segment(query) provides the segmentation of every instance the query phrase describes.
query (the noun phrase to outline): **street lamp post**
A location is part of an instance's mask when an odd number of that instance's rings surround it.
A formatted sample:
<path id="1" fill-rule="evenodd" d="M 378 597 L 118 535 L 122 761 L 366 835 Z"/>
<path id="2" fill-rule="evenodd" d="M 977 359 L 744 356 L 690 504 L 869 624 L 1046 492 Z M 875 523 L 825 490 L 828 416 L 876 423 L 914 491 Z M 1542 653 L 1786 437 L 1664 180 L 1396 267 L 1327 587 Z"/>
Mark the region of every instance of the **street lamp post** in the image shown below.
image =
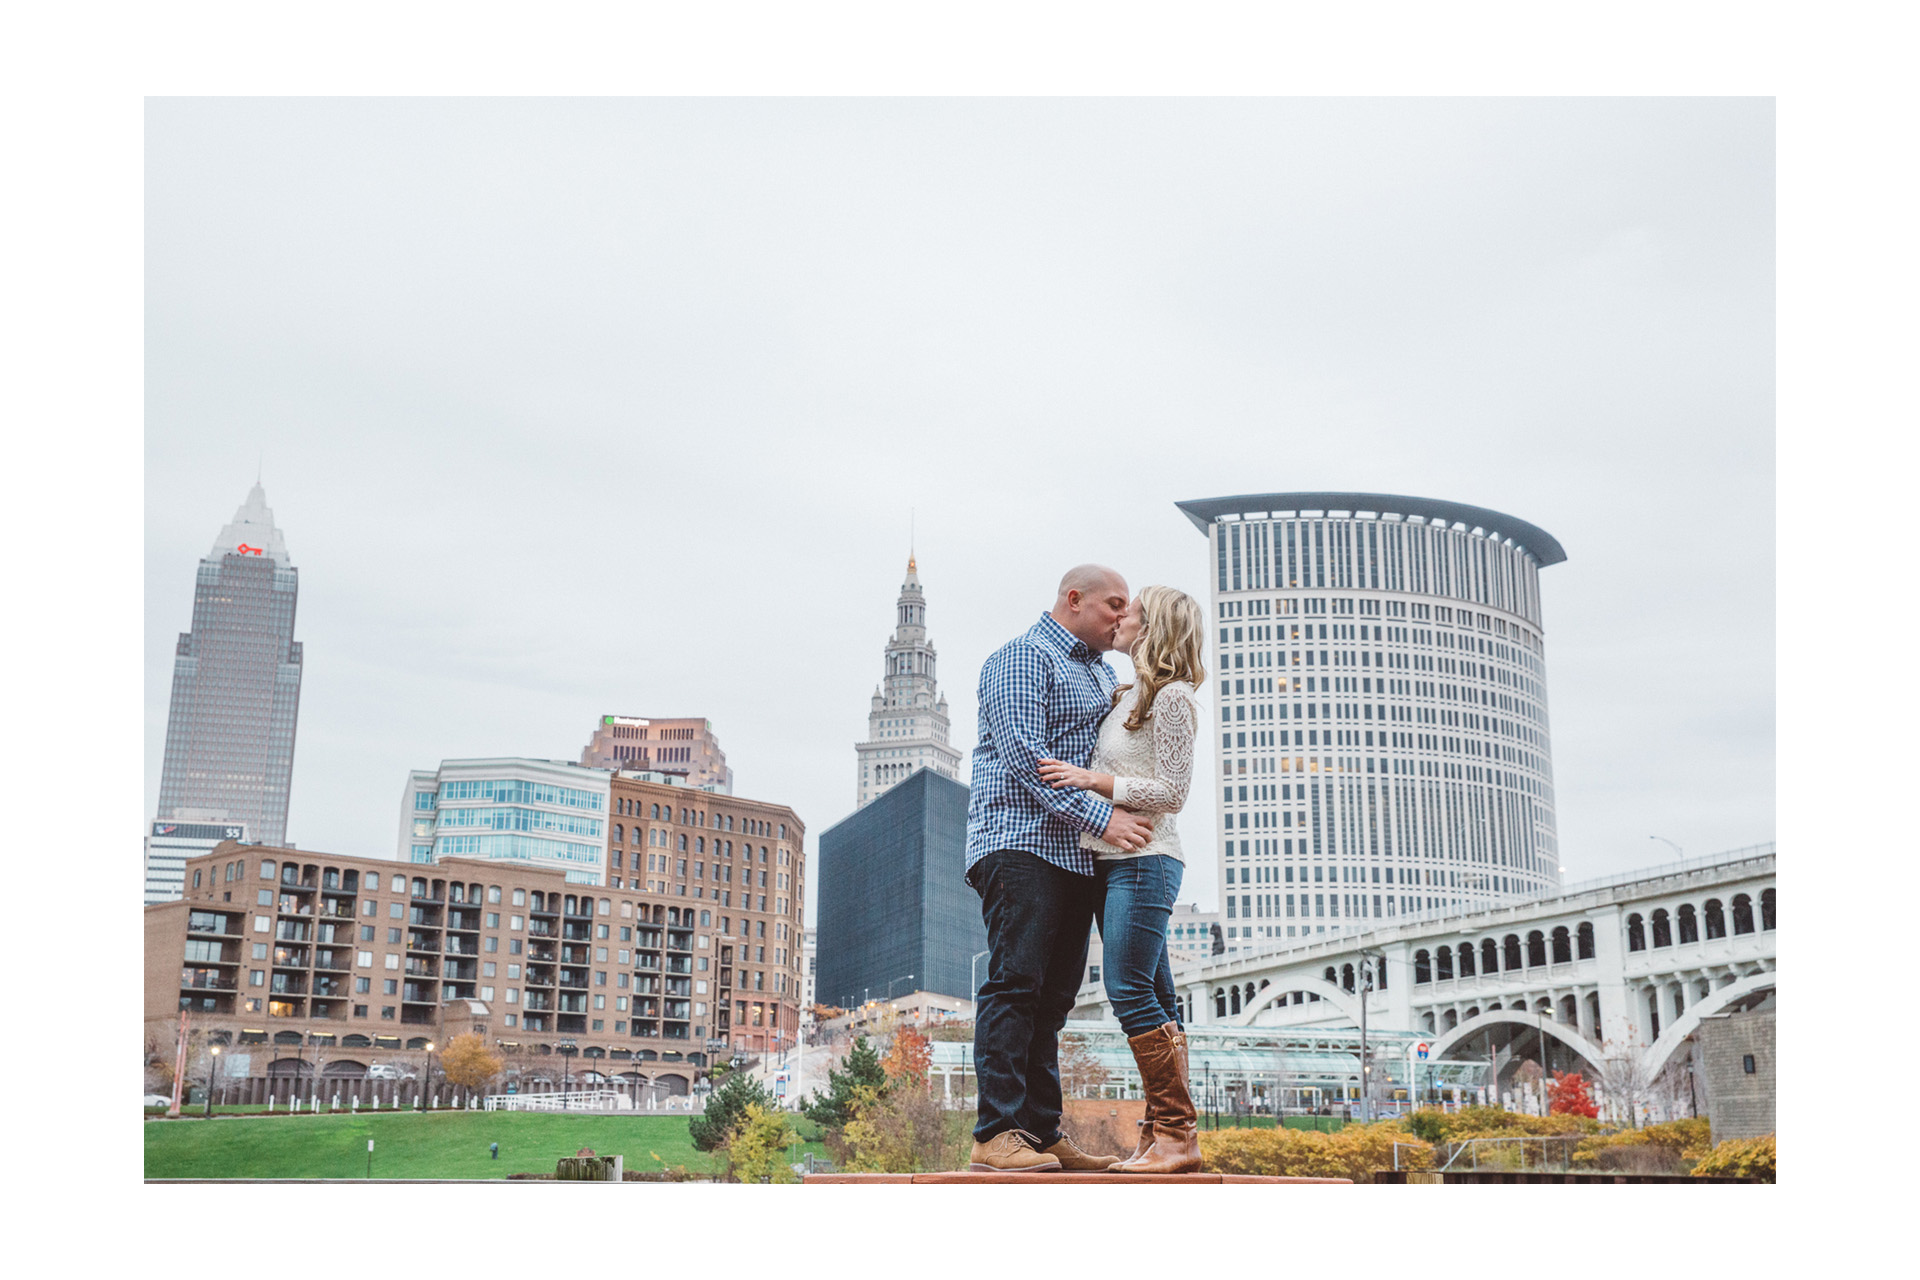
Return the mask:
<path id="1" fill-rule="evenodd" d="M 203 1117 L 210 1117 L 212 1105 L 213 1092 L 218 1072 L 218 1058 L 222 1048 L 216 1044 L 210 1047 L 210 1063 Z"/>
<path id="2" fill-rule="evenodd" d="M 428 1104 L 430 1109 L 433 1101 L 433 1055 L 435 1048 L 434 1042 L 430 1040 L 426 1042 L 427 1055 L 425 1069 L 425 1077 L 423 1081 L 429 1100 Z"/>
<path id="3" fill-rule="evenodd" d="M 1361 952 L 1361 974 L 1359 982 L 1361 1050 L 1360 1054 L 1361 1076 L 1361 1115 L 1364 1122 L 1372 1119 L 1370 1105 L 1370 1062 L 1368 1038 L 1368 998 L 1374 986 L 1373 962 L 1377 959 L 1383 959 L 1382 953 L 1364 948 Z"/>
<path id="4" fill-rule="evenodd" d="M 577 1051 L 577 1044 L 570 1039 L 561 1042 L 557 1047 L 558 1051 L 563 1057 L 563 1076 L 562 1107 L 563 1111 L 569 1109 L 570 1079 L 570 1064 L 571 1058 Z"/>
<path id="5" fill-rule="evenodd" d="M 891 1003 L 892 997 L 892 993 L 894 985 L 901 981 L 912 981 L 916 975 L 910 973 L 899 978 L 894 979 L 889 981 L 887 998 L 889 1003 Z"/>

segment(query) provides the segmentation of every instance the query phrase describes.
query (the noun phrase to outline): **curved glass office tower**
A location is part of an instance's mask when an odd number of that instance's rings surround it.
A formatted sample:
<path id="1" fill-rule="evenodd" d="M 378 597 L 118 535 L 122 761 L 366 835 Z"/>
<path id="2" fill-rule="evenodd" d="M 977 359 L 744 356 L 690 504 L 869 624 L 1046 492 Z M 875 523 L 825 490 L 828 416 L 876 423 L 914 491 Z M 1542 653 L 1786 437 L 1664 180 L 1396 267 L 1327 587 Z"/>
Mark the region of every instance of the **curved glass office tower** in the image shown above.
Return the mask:
<path id="1" fill-rule="evenodd" d="M 1559 885 L 1539 570 L 1567 558 L 1556 539 L 1531 523 L 1485 508 L 1400 495 L 1316 492 L 1245 495 L 1176 504 L 1208 538 L 1216 643 L 1210 674 L 1216 703 L 1217 838 L 1228 949 L 1264 948 L 1372 927 L 1377 920 L 1524 900 L 1552 892 Z"/>

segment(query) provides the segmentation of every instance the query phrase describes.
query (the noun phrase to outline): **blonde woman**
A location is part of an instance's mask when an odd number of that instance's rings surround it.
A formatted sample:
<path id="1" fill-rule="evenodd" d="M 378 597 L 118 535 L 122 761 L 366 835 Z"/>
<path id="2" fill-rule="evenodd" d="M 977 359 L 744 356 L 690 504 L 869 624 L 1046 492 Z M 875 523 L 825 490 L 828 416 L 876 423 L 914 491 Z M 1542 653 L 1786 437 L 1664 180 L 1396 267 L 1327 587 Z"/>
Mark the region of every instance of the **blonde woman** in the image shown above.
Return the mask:
<path id="1" fill-rule="evenodd" d="M 1167 586 L 1148 586 L 1134 599 L 1121 623 L 1115 647 L 1129 651 L 1137 678 L 1115 690 L 1113 706 L 1101 725 L 1088 769 L 1051 759 L 1040 761 L 1038 773 L 1053 787 L 1093 791 L 1121 808 L 1153 817 L 1152 839 L 1143 847 L 1128 851 L 1083 834 L 1080 843 L 1094 854 L 1097 880 L 1096 915 L 1103 943 L 1103 975 L 1106 993 L 1126 1034 L 1143 1082 L 1147 1114 L 1136 1153 L 1109 1168 L 1118 1173 L 1180 1173 L 1200 1168 L 1195 1111 L 1187 1083 L 1186 1048 L 1166 945 L 1167 923 L 1185 871 L 1175 820 L 1189 793 L 1199 718 L 1195 694 L 1203 679 L 1204 612 L 1190 596 Z"/>

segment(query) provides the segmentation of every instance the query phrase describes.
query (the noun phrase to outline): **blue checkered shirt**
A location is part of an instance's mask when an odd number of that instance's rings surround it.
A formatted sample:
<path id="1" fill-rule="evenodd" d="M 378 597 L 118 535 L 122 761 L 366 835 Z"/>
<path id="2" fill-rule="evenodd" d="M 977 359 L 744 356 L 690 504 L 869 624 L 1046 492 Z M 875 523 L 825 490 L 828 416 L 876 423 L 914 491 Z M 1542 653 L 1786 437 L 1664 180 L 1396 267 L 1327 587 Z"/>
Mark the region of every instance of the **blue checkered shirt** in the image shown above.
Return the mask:
<path id="1" fill-rule="evenodd" d="M 974 751 L 967 828 L 966 867 L 998 849 L 1023 850 L 1079 875 L 1094 875 L 1093 855 L 1079 846 L 1080 832 L 1103 833 L 1112 815 L 1112 805 L 1093 793 L 1076 789 L 1055 789 L 1038 777 L 1037 761 L 1045 756 L 1086 767 L 1094 747 L 1100 723 L 1109 710 L 1117 678 L 1107 662 L 1047 614 L 1035 626 L 991 655 L 982 668 L 978 691 L 980 739 Z"/>

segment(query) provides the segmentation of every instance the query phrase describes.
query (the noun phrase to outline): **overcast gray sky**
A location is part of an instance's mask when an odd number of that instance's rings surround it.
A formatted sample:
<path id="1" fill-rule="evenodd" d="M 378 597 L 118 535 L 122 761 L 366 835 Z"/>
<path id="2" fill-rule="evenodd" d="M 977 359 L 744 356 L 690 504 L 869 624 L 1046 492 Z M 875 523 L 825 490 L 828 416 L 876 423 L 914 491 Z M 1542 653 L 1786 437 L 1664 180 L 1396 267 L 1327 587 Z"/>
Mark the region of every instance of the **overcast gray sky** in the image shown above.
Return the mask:
<path id="1" fill-rule="evenodd" d="M 1087 558 L 1206 597 L 1205 540 L 1171 504 L 1185 498 L 1282 489 L 1372 489 L 1476 502 L 1545 526 L 1570 557 L 1542 574 L 1561 851 L 1571 880 L 1668 859 L 1658 833 L 1697 855 L 1774 838 L 1773 110 L 1766 100 L 225 100 L 153 102 L 147 156 L 146 811 L 157 795 L 174 635 L 189 626 L 194 571 L 260 466 L 302 585 L 297 633 L 307 653 L 288 836 L 307 848 L 391 857 L 405 770 L 490 753 L 575 758 L 600 713 L 710 717 L 746 796 L 792 804 L 815 836 L 851 811 L 855 760 L 917 509 L 919 561 L 958 741 L 971 746 L 979 661 L 1046 607 L 1061 569 Z M 1209 794 L 1197 789 L 1182 823 L 1190 848 L 1211 849 Z M 1182 899 L 1215 905 L 1214 866 L 1191 863 Z"/>

